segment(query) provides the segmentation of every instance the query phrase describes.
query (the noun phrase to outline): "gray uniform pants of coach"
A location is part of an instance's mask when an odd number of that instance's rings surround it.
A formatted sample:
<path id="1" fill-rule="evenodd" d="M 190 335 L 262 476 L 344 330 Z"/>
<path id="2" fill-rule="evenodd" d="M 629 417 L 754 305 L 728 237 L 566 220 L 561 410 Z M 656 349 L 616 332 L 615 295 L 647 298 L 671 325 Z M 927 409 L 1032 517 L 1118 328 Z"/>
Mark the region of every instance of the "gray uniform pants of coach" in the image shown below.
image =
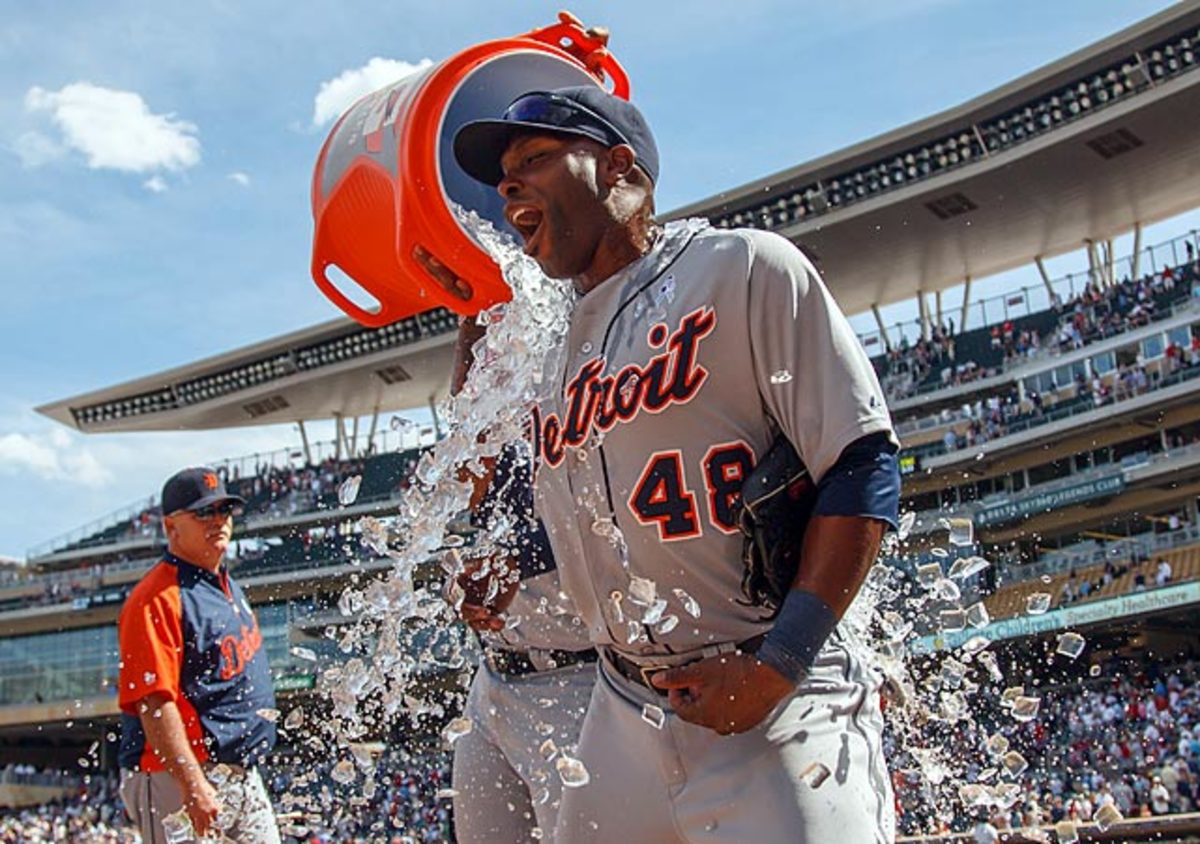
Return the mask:
<path id="1" fill-rule="evenodd" d="M 165 844 L 167 839 L 161 820 L 183 808 L 182 794 L 177 782 L 170 774 L 163 772 L 146 773 L 122 770 L 120 793 L 128 814 L 141 833 L 143 844 Z M 258 769 L 246 770 L 232 765 L 233 772 L 229 779 L 235 787 L 227 792 L 236 803 L 225 808 L 231 818 L 231 826 L 221 831 L 226 839 L 241 844 L 280 844 L 280 838 L 273 810 Z M 216 839 L 217 830 L 210 830 L 211 839 Z"/>
<path id="2" fill-rule="evenodd" d="M 556 844 L 599 842 L 672 844 L 722 842 L 733 844 L 890 844 L 894 841 L 894 802 L 881 746 L 882 724 L 877 685 L 854 658 L 836 642 L 826 646 L 811 675 L 757 727 L 740 735 L 725 736 L 683 721 L 668 710 L 661 730 L 642 719 L 644 704 L 668 709 L 665 698 L 622 677 L 604 663 L 583 725 L 578 754 L 590 773 L 589 785 L 565 790 L 556 830 Z M 822 783 L 820 765 L 829 772 Z"/>
<path id="3" fill-rule="evenodd" d="M 561 749 L 575 744 L 598 671 L 594 662 L 512 678 L 498 676 L 483 663 L 477 671 L 468 696 L 464 714 L 473 721 L 473 730 L 455 742 L 452 780 L 456 795 L 453 800 L 456 835 L 460 844 L 523 844 L 534 841 L 539 829 L 541 842 L 551 842 L 563 785 L 551 759 L 546 759 L 541 749 L 548 740 Z"/>

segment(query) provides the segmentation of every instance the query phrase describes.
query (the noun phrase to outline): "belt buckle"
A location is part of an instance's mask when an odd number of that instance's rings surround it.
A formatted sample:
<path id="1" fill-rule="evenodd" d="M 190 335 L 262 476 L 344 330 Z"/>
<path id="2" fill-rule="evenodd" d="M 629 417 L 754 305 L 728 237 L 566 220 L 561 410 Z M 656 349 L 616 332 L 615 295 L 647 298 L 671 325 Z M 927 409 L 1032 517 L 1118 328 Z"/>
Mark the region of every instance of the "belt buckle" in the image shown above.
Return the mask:
<path id="1" fill-rule="evenodd" d="M 657 674 L 668 669 L 671 666 L 665 665 L 639 665 L 638 668 L 642 683 L 646 688 L 659 694 L 666 694 L 665 690 L 660 689 L 651 683 L 651 678 Z"/>

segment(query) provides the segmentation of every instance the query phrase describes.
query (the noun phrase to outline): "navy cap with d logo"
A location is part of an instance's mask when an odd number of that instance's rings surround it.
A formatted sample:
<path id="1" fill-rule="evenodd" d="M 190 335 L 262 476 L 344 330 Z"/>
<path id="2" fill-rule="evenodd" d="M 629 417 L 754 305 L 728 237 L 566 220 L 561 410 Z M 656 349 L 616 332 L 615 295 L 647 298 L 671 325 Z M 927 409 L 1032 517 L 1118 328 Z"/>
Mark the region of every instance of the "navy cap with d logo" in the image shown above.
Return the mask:
<path id="1" fill-rule="evenodd" d="M 228 493 L 221 477 L 212 469 L 204 467 L 194 467 L 182 470 L 171 477 L 164 485 L 161 496 L 162 512 L 167 515 L 183 510 L 194 511 L 216 503 L 229 502 L 242 506 L 246 503 L 241 497 Z"/>

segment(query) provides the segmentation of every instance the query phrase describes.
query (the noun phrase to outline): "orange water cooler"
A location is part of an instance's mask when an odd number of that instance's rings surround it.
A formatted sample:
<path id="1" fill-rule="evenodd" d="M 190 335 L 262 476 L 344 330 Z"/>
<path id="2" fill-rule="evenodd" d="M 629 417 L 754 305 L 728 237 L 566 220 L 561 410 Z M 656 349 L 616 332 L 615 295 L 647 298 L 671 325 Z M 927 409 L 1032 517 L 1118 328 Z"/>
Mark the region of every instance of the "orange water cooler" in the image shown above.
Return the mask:
<path id="1" fill-rule="evenodd" d="M 355 321 L 368 326 L 385 325 L 440 305 L 469 316 L 511 296 L 497 266 L 453 215 L 451 202 L 473 210 L 502 230 L 511 231 L 502 215 L 503 202 L 493 187 L 476 182 L 457 166 L 452 149 L 454 134 L 461 125 L 476 118 L 498 117 L 512 100 L 526 91 L 585 84 L 602 85 L 619 97 L 629 98 L 629 81 L 623 69 L 606 48 L 606 33 L 586 30 L 575 17 L 563 12 L 556 24 L 522 35 L 472 46 L 420 74 L 414 74 L 359 100 L 338 120 L 322 147 L 313 176 L 312 199 L 315 227 L 311 275 L 324 294 Z M 412 256 L 419 246 L 472 286 L 472 297 L 465 301 L 446 292 Z M 356 285 L 378 304 L 364 307 L 347 295 L 346 285 Z"/>

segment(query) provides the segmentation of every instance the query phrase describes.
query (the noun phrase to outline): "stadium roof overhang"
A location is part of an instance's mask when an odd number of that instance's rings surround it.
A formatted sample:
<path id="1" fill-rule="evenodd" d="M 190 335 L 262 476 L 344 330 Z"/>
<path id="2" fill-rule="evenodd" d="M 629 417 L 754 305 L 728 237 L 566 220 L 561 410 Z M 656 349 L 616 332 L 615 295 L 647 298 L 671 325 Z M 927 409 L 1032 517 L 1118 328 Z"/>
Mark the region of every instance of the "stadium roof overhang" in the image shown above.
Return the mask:
<path id="1" fill-rule="evenodd" d="M 1151 53 L 1166 39 L 1186 39 L 1195 50 L 1200 3 L 1181 3 L 1128 29 L 962 105 L 868 141 L 674 211 L 671 217 L 706 216 L 725 225 L 751 225 L 776 231 L 803 246 L 817 260 L 843 310 L 852 313 L 930 293 L 1083 247 L 1088 240 L 1100 241 L 1195 207 L 1200 199 L 1200 147 L 1190 115 L 1200 114 L 1200 66 L 1186 63 L 1157 81 L 1149 70 Z M 989 150 L 984 138 L 995 138 L 1001 120 L 1015 132 L 1027 106 L 1036 106 L 1082 82 L 1112 71 L 1125 92 L 1060 123 Z M 976 154 L 951 166 L 883 187 L 869 188 L 909 153 L 925 149 L 963 137 Z M 828 202 L 837 183 L 837 207 Z M 1136 70 L 1121 74 L 1113 68 L 1132 66 Z"/>
<path id="2" fill-rule="evenodd" d="M 112 432 L 225 428 L 357 416 L 411 409 L 435 402 L 446 395 L 452 359 L 455 318 L 430 312 L 381 329 L 367 329 L 342 318 L 128 382 L 44 405 L 36 410 L 64 424 L 86 432 Z"/>

